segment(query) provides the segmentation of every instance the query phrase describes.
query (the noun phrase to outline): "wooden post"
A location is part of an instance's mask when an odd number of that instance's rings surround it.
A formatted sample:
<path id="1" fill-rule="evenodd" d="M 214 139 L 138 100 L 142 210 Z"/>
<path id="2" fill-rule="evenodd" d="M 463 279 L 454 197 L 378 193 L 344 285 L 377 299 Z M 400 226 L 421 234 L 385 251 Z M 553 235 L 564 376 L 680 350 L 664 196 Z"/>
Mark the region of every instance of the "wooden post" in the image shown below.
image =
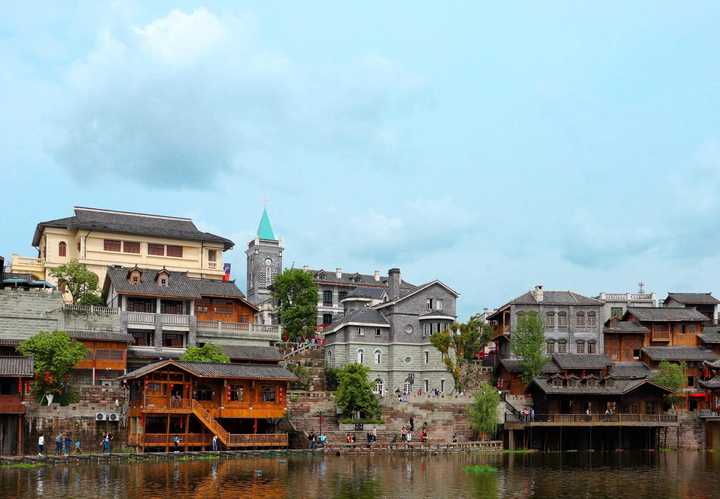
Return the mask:
<path id="1" fill-rule="evenodd" d="M 165 451 L 169 453 L 169 439 L 170 431 L 169 433 L 170 427 L 170 417 L 169 413 L 166 417 L 166 442 Z"/>

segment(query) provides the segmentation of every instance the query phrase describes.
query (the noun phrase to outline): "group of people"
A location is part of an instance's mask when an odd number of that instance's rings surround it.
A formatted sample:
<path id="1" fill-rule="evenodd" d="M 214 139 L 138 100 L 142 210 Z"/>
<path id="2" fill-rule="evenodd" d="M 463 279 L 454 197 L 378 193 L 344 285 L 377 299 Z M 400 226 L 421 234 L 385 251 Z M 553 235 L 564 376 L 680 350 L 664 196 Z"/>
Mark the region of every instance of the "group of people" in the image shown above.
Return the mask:
<path id="1" fill-rule="evenodd" d="M 73 439 L 70 432 L 59 432 L 55 438 L 55 455 L 58 456 L 62 455 L 67 456 L 74 452 L 76 454 L 81 454 L 81 442 L 79 437 Z M 106 432 L 101 440 L 100 445 L 104 453 L 111 453 L 111 442 L 113 438 L 109 432 Z M 44 433 L 41 433 L 38 438 L 37 444 L 38 448 L 38 455 L 42 455 L 46 452 L 45 447 L 45 437 Z"/>
<path id="2" fill-rule="evenodd" d="M 314 449 L 318 447 L 324 447 L 327 441 L 327 437 L 325 434 L 321 433 L 318 435 L 315 434 L 315 432 L 311 432 L 308 436 L 309 448 Z"/>
<path id="3" fill-rule="evenodd" d="M 529 408 L 529 410 L 527 407 L 522 409 L 521 414 L 521 420 L 526 423 L 529 422 L 534 422 L 535 418 L 535 412 L 533 408 Z"/>
<path id="4" fill-rule="evenodd" d="M 368 445 L 371 445 L 377 441 L 377 429 L 373 428 L 371 431 L 367 432 L 366 437 Z"/>

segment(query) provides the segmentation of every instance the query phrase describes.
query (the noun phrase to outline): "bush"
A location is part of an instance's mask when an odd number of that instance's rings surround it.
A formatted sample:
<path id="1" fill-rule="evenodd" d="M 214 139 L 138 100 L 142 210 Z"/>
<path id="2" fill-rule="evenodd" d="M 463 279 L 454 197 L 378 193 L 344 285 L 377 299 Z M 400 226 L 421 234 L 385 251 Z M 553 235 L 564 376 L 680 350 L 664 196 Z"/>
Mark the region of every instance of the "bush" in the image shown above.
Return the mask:
<path id="1" fill-rule="evenodd" d="M 325 371 L 326 390 L 330 391 L 334 391 L 338 389 L 339 383 L 339 369 L 335 368 L 326 368 Z"/>

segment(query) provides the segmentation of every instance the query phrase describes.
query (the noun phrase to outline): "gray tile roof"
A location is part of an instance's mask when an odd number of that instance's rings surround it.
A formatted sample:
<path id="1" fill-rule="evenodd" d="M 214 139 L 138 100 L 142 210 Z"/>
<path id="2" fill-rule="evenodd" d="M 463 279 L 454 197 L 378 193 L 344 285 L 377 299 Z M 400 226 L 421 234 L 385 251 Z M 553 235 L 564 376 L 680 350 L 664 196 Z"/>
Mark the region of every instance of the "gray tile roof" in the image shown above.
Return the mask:
<path id="1" fill-rule="evenodd" d="M 604 333 L 617 334 L 644 334 L 649 332 L 649 329 L 634 321 L 616 321 L 612 322 L 603 329 Z"/>
<path id="2" fill-rule="evenodd" d="M 456 316 L 448 314 L 442 310 L 432 310 L 425 312 L 419 316 L 421 318 L 429 316 L 437 317 L 442 316 L 446 317 L 450 319 L 454 319 L 457 317 Z"/>
<path id="3" fill-rule="evenodd" d="M 591 370 L 596 370 L 603 369 L 611 365 L 611 362 L 605 354 L 566 354 L 554 353 L 552 356 L 553 361 L 563 370 L 574 370 L 578 369 Z"/>
<path id="4" fill-rule="evenodd" d="M 99 341 L 112 342 L 133 343 L 134 339 L 131 335 L 125 333 L 112 331 L 90 330 L 68 330 L 67 332 L 70 337 L 78 340 Z"/>
<path id="5" fill-rule="evenodd" d="M 332 330 L 344 324 L 351 323 L 374 324 L 378 324 L 389 325 L 389 324 L 385 317 L 377 310 L 373 308 L 363 308 L 353 312 L 348 315 L 344 316 L 338 321 L 332 324 L 329 331 L 325 334 L 330 334 Z"/>
<path id="6" fill-rule="evenodd" d="M 510 359 L 506 358 L 504 359 L 500 359 L 500 364 L 509 372 L 514 374 L 518 374 L 522 371 L 520 359 Z M 552 360 L 548 360 L 544 366 L 542 372 L 545 374 L 553 374 L 561 371 L 556 364 Z"/>
<path id="7" fill-rule="evenodd" d="M 720 328 L 717 326 L 705 326 L 703 332 L 703 333 L 698 336 L 704 344 L 720 344 Z"/>
<path id="8" fill-rule="evenodd" d="M 630 313 L 641 322 L 671 322 L 694 321 L 706 321 L 707 317 L 693 308 L 675 307 L 660 307 L 656 308 L 648 307 L 628 307 L 627 312 Z"/>
<path id="9" fill-rule="evenodd" d="M 189 372 L 197 377 L 210 378 L 247 379 L 293 381 L 298 378 L 289 371 L 280 365 L 256 364 L 230 364 L 195 362 L 188 362 L 173 360 L 166 360 L 144 366 L 120 378 L 121 379 L 136 379 L 165 366 L 170 365 L 176 366 Z"/>
<path id="10" fill-rule="evenodd" d="M 367 287 L 380 287 L 387 288 L 388 284 L 388 276 L 379 275 L 379 280 L 375 280 L 374 275 L 355 273 L 342 272 L 340 278 L 337 277 L 336 271 L 308 269 L 307 272 L 311 273 L 318 284 L 337 284 Z M 412 284 L 402 280 L 401 283 L 401 289 L 412 289 L 416 287 Z"/>
<path id="11" fill-rule="evenodd" d="M 668 296 L 665 300 L 666 304 L 671 299 L 679 303 L 687 305 L 715 305 L 720 304 L 720 300 L 716 299 L 710 292 L 704 293 L 687 293 L 669 292 Z"/>
<path id="12" fill-rule="evenodd" d="M 720 389 L 720 376 L 714 376 L 714 377 L 708 380 L 700 380 L 699 383 L 702 387 L 710 389 Z"/>
<path id="13" fill-rule="evenodd" d="M 272 362 L 279 362 L 283 358 L 279 351 L 274 347 L 243 345 L 216 345 L 221 348 L 224 352 L 231 360 L 236 362 L 245 361 Z"/>
<path id="14" fill-rule="evenodd" d="M 186 273 L 169 271 L 168 286 L 160 286 L 157 280 L 158 270 L 146 269 L 140 269 L 142 273 L 141 279 L 138 284 L 131 283 L 128 278 L 131 268 L 114 266 L 108 268 L 104 293 L 108 291 L 110 283 L 119 294 L 143 296 L 180 298 L 189 299 L 197 299 L 203 296 L 234 298 L 245 300 L 245 297 L 233 281 L 226 281 L 196 278 L 188 277 Z"/>
<path id="15" fill-rule="evenodd" d="M 172 359 L 179 358 L 185 351 L 170 350 L 163 348 L 146 347 L 134 348 L 131 345 L 128 351 L 128 359 Z"/>
<path id="16" fill-rule="evenodd" d="M 651 360 L 656 361 L 668 360 L 669 361 L 712 361 L 720 359 L 720 356 L 712 351 L 701 347 L 675 346 L 669 346 L 665 347 L 657 346 L 645 347 L 642 350 Z"/>
<path id="17" fill-rule="evenodd" d="M 649 377 L 650 373 L 650 369 L 643 363 L 638 361 L 632 362 L 616 362 L 612 364 L 610 371 L 610 376 L 617 379 L 645 379 Z"/>
<path id="18" fill-rule="evenodd" d="M 0 357 L 0 377 L 34 377 L 33 360 L 31 357 L 21 357 Z"/>
<path id="19" fill-rule="evenodd" d="M 375 287 L 359 286 L 351 291 L 347 294 L 346 298 L 366 298 L 374 300 L 380 300 L 387 294 L 387 289 L 383 287 Z"/>
<path id="20" fill-rule="evenodd" d="M 90 208 L 76 207 L 74 216 L 38 223 L 32 242 L 33 246 L 38 246 L 42 232 L 45 227 L 65 228 L 70 230 L 83 229 L 117 233 L 169 238 L 181 240 L 217 243 L 222 244 L 225 250 L 232 248 L 235 244 L 229 239 L 209 233 L 200 231 L 190 219 L 138 213 L 123 212 Z"/>
<path id="21" fill-rule="evenodd" d="M 540 390 L 549 395 L 625 395 L 647 384 L 665 392 L 670 391 L 644 379 L 630 380 L 615 380 L 609 384 L 603 381 L 600 381 L 594 385 L 581 384 L 579 383 L 575 386 L 554 386 L 549 379 L 539 378 L 535 378 L 532 383 L 536 385 Z"/>
<path id="22" fill-rule="evenodd" d="M 530 291 L 510 301 L 508 304 L 521 305 L 538 305 L 536 304 L 567 306 L 571 305 L 578 306 L 599 306 L 604 304 L 601 301 L 593 298 L 587 297 L 571 291 L 543 291 L 543 298 L 542 302 L 538 302 L 532 292 Z"/>

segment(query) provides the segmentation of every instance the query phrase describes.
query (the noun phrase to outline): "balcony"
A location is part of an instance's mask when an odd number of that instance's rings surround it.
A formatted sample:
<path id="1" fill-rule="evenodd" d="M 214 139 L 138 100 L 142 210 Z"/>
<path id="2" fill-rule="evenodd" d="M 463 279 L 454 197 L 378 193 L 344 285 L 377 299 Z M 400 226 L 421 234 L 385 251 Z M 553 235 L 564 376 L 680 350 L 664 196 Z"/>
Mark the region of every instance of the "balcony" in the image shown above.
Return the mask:
<path id="1" fill-rule="evenodd" d="M 10 394 L 8 395 L 0 395 L 0 414 L 25 414 L 26 410 L 25 406 L 22 402 L 21 398 L 19 394 Z"/>
<path id="2" fill-rule="evenodd" d="M 189 329 L 191 321 L 194 320 L 194 316 L 178 314 L 158 314 L 154 313 L 129 311 L 124 313 L 127 315 L 127 322 L 129 327 L 155 327 L 156 323 L 162 325 L 164 329 L 171 329 L 185 330 Z"/>
<path id="3" fill-rule="evenodd" d="M 678 426 L 678 416 L 673 414 L 640 414 L 622 413 L 613 415 L 593 414 L 537 414 L 532 421 L 522 421 L 516 416 L 507 415 L 505 425 L 506 429 L 522 429 L 526 427 L 616 427 L 628 426 L 639 427 Z"/>
<path id="4" fill-rule="evenodd" d="M 281 337 L 281 330 L 280 326 L 272 325 L 266 325 L 217 321 L 197 321 L 197 327 L 198 333 L 207 336 L 243 338 L 273 341 L 280 341 Z"/>

